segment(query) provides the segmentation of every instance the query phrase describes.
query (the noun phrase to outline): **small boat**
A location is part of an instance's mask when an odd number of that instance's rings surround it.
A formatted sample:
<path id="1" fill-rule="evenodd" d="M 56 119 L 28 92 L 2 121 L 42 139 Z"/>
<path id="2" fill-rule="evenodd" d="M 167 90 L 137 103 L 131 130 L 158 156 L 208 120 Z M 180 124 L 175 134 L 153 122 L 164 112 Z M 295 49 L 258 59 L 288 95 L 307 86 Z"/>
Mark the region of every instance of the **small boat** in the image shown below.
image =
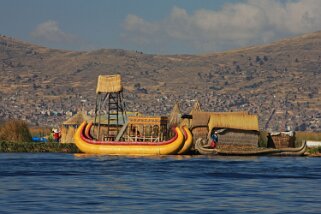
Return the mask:
<path id="1" fill-rule="evenodd" d="M 279 156 L 303 156 L 307 148 L 306 141 L 304 141 L 300 147 L 296 148 L 284 148 L 280 149 L 266 148 L 257 148 L 253 150 L 244 151 L 230 150 L 226 150 L 209 148 L 208 146 L 204 145 L 204 141 L 201 137 L 196 141 L 195 146 L 195 148 L 200 154 L 205 155 L 216 155 L 237 156 L 260 156 L 264 155 Z"/>
<path id="2" fill-rule="evenodd" d="M 158 142 L 133 142 L 111 141 L 98 141 L 93 139 L 90 134 L 90 127 L 91 125 L 84 121 L 79 127 L 75 133 L 74 138 L 76 145 L 82 152 L 90 154 L 118 155 L 169 155 L 176 154 L 179 152 L 183 153 L 187 151 L 190 145 L 184 145 L 185 141 L 189 143 L 191 135 L 187 127 L 182 129 L 187 132 L 187 137 L 184 141 L 184 136 L 181 130 L 177 127 L 174 129 L 175 133 L 174 137 L 166 141 Z"/>

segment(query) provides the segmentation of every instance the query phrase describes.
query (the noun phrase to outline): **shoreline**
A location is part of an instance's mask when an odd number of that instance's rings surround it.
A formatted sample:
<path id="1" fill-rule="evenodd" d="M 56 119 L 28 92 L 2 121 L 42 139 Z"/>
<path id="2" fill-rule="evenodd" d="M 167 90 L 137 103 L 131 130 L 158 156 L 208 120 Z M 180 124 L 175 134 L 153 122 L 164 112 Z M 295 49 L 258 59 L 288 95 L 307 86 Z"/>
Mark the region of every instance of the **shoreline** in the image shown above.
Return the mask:
<path id="1" fill-rule="evenodd" d="M 58 143 L 30 142 L 16 142 L 0 141 L 0 153 L 17 153 L 21 152 L 30 153 L 50 153 L 48 152 L 55 153 L 79 153 L 80 151 L 76 146 L 75 144 L 66 144 Z"/>
<path id="2" fill-rule="evenodd" d="M 69 143 L 70 144 L 55 143 L 33 142 L 14 142 L 0 141 L 0 153 L 72 153 L 70 154 L 78 153 L 85 154 L 80 151 L 75 144 Z M 316 152 L 312 152 L 308 150 L 302 157 L 321 157 L 321 153 L 317 151 Z"/>

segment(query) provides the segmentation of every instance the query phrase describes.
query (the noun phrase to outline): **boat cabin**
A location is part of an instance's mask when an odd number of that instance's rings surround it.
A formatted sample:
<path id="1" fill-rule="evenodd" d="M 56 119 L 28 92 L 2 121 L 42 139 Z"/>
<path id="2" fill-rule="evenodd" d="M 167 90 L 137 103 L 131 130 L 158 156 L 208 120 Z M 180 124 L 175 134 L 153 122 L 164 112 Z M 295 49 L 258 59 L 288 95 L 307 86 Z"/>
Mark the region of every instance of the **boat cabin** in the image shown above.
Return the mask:
<path id="1" fill-rule="evenodd" d="M 168 118 L 163 116 L 129 116 L 128 118 L 128 122 L 127 129 L 123 136 L 124 140 L 130 142 L 135 142 L 139 141 L 144 142 L 160 142 L 166 140 L 168 136 L 167 126 L 168 124 Z"/>

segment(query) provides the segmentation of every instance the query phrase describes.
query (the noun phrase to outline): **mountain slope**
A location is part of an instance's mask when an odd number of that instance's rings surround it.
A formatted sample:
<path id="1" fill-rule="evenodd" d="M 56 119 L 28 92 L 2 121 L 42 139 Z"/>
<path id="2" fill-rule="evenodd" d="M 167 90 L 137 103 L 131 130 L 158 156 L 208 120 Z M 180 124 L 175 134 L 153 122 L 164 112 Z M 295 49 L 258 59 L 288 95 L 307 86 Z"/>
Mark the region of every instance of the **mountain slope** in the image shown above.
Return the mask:
<path id="1" fill-rule="evenodd" d="M 25 119 L 34 124 L 49 125 L 61 123 L 66 116 L 59 116 L 67 111 L 75 111 L 82 107 L 89 111 L 94 108 L 95 100 L 95 90 L 98 74 L 122 74 L 126 102 L 129 110 L 142 112 L 148 114 L 167 114 L 176 102 L 180 102 L 183 111 L 189 112 L 194 100 L 199 100 L 204 110 L 209 111 L 246 111 L 259 114 L 261 128 L 281 130 L 288 126 L 294 129 L 321 131 L 320 117 L 321 99 L 321 87 L 319 83 L 321 79 L 321 31 L 279 41 L 268 45 L 251 47 L 219 53 L 199 55 L 148 55 L 141 52 L 112 49 L 102 49 L 89 52 L 78 52 L 50 49 L 23 42 L 4 36 L 0 36 L 0 73 L 2 77 L 0 81 L 0 119 L 5 119 L 17 117 Z M 47 116 L 53 114 L 58 116 Z"/>

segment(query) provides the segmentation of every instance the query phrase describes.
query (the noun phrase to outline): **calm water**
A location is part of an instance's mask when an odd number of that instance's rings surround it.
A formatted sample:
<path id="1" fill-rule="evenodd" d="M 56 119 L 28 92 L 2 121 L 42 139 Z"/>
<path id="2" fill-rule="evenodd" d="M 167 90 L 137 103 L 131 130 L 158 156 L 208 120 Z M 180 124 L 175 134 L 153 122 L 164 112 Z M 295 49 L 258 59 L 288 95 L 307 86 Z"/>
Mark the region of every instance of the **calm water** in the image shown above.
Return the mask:
<path id="1" fill-rule="evenodd" d="M 128 157 L 106 156 L 77 156 L 69 154 L 12 154 L 0 153 L 0 213 L 130 213 L 134 212 L 141 213 L 214 213 L 221 211 L 228 213 L 247 213 L 251 212 L 268 213 L 321 213 L 321 159 L 317 158 L 236 157 Z"/>

